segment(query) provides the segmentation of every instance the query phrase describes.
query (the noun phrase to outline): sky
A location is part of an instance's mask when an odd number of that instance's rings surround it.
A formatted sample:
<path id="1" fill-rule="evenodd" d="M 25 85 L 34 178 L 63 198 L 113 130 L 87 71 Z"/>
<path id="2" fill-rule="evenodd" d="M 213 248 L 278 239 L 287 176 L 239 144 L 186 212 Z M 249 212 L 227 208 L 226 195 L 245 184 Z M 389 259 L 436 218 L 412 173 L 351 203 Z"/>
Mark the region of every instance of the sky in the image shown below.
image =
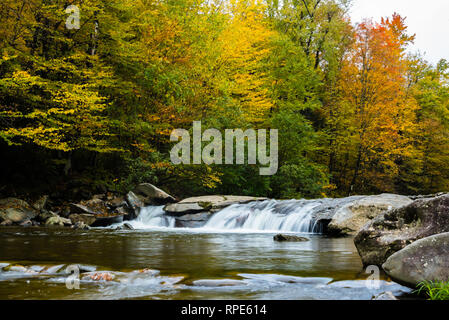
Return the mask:
<path id="1" fill-rule="evenodd" d="M 399 13 L 402 17 L 407 17 L 406 22 L 409 34 L 416 34 L 415 44 L 411 47 L 411 51 L 415 52 L 419 50 L 424 56 L 426 60 L 434 64 L 443 58 L 449 61 L 449 0 L 352 0 L 352 5 L 350 13 L 353 22 L 360 22 L 365 18 L 373 18 L 374 21 L 379 21 L 382 16 L 390 16 L 395 12 Z"/>

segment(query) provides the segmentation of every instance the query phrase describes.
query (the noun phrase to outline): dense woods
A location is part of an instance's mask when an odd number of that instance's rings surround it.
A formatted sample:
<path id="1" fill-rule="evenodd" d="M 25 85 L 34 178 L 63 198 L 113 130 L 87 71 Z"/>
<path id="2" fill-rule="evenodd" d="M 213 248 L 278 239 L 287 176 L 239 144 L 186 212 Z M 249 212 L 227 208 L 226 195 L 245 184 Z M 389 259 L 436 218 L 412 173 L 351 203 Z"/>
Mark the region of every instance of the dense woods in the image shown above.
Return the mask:
<path id="1" fill-rule="evenodd" d="M 386 192 L 406 194 L 430 193 L 449 190 L 449 62 L 442 60 L 434 66 L 406 49 L 415 39 L 407 30 L 407 19 L 398 14 L 354 25 L 347 13 L 350 3 L 345 0 L 298 0 L 278 1 L 238 0 L 216 1 L 188 0 L 87 0 L 83 1 L 35 0 L 2 0 L 0 4 L 0 159 L 1 170 L 0 193 L 5 196 L 49 192 L 69 193 L 73 197 L 105 190 L 128 190 L 141 181 L 154 183 L 179 196 L 206 194 L 236 194 L 282 198 L 337 196 Z M 193 121 L 200 121 L 205 128 L 279 129 L 279 172 L 273 176 L 260 176 L 256 165 L 173 165 L 170 161 L 170 132 L 177 128 L 191 129 Z M 71 4 L 79 6 L 81 20 L 79 29 L 67 29 L 65 7 Z"/>

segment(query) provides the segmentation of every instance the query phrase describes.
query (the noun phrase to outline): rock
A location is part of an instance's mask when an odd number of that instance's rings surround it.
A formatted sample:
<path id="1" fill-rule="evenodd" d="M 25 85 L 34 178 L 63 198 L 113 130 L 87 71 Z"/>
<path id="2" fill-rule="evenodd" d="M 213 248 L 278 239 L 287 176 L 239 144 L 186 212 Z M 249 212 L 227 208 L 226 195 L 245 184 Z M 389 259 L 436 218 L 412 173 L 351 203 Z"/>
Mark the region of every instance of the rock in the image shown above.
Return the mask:
<path id="1" fill-rule="evenodd" d="M 198 228 L 204 226 L 211 216 L 211 212 L 202 212 L 200 213 L 192 214 L 188 214 L 178 217 L 175 218 L 175 227 L 186 228 Z"/>
<path id="2" fill-rule="evenodd" d="M 106 204 L 111 208 L 114 209 L 120 207 L 126 206 L 127 204 L 125 197 L 115 197 L 110 200 L 108 200 Z"/>
<path id="3" fill-rule="evenodd" d="M 138 185 L 134 191 L 134 193 L 138 195 L 142 195 L 144 201 L 146 205 L 155 204 L 161 205 L 164 204 L 177 202 L 175 198 L 164 191 L 151 184 L 147 183 L 143 183 Z"/>
<path id="4" fill-rule="evenodd" d="M 228 279 L 205 279 L 201 280 L 196 280 L 191 283 L 195 286 L 206 287 L 222 287 L 235 286 L 239 286 L 246 285 L 245 281 L 240 280 Z"/>
<path id="5" fill-rule="evenodd" d="M 57 214 L 53 212 L 42 209 L 38 217 L 36 217 L 37 220 L 41 222 L 45 222 L 46 221 L 50 218 L 56 216 L 57 216 Z"/>
<path id="6" fill-rule="evenodd" d="M 386 273 L 395 281 L 399 283 L 413 288 L 423 281 L 438 281 L 449 282 L 449 233 L 443 233 L 421 239 L 416 241 L 390 256 L 382 266 Z"/>
<path id="7" fill-rule="evenodd" d="M 367 223 L 380 214 L 392 209 L 394 209 L 412 203 L 411 199 L 405 196 L 390 194 L 380 194 L 382 195 L 369 196 L 358 199 L 348 203 L 337 210 L 327 228 L 329 234 L 336 235 L 354 235 Z"/>
<path id="8" fill-rule="evenodd" d="M 260 201 L 267 200 L 267 198 L 262 198 L 243 196 L 224 196 L 217 195 L 213 196 L 204 196 L 188 198 L 181 201 L 175 204 L 171 204 L 167 205 L 164 209 L 169 215 L 180 216 L 187 214 L 197 213 L 204 211 L 209 211 L 213 213 L 219 211 L 228 206 L 239 203 L 246 203 L 254 201 Z"/>
<path id="9" fill-rule="evenodd" d="M 91 228 L 88 225 L 81 221 L 80 221 L 78 222 L 77 222 L 71 227 L 72 229 L 81 230 L 88 230 Z"/>
<path id="10" fill-rule="evenodd" d="M 381 293 L 378 295 L 373 297 L 372 300 L 398 300 L 394 295 L 392 292 L 388 291 L 386 292 Z"/>
<path id="11" fill-rule="evenodd" d="M 33 226 L 33 222 L 30 220 L 26 220 L 22 222 L 21 221 L 20 226 L 25 227 L 29 227 Z"/>
<path id="12" fill-rule="evenodd" d="M 123 226 L 124 230 L 134 230 L 134 227 L 128 223 L 124 223 Z"/>
<path id="13" fill-rule="evenodd" d="M 95 212 L 86 206 L 85 205 L 72 203 L 70 205 L 70 213 L 75 214 L 90 214 L 94 215 L 97 213 Z"/>
<path id="14" fill-rule="evenodd" d="M 283 242 L 306 242 L 310 240 L 307 238 L 293 235 L 289 235 L 277 234 L 279 235 L 275 235 L 273 238 L 274 241 Z"/>
<path id="15" fill-rule="evenodd" d="M 126 196 L 126 200 L 130 207 L 134 210 L 140 209 L 141 208 L 145 206 L 145 205 L 131 190 Z"/>
<path id="16" fill-rule="evenodd" d="M 192 213 L 195 213 L 210 209 L 212 207 L 202 207 L 200 204 L 196 203 L 177 203 L 175 204 L 171 204 L 164 207 L 164 209 L 168 215 L 180 216 Z"/>
<path id="17" fill-rule="evenodd" d="M 140 208 L 137 208 L 135 212 L 131 207 L 130 207 L 126 201 L 125 201 L 122 206 L 115 208 L 113 213 L 117 215 L 122 215 L 125 221 L 128 221 L 133 220 L 136 218 L 137 218 L 136 212 L 137 211 L 140 212 Z"/>
<path id="18" fill-rule="evenodd" d="M 0 226 L 12 226 L 13 224 L 14 223 L 10 220 L 7 220 L 3 221 L 1 224 L 0 222 Z"/>
<path id="19" fill-rule="evenodd" d="M 133 226 L 132 225 L 128 223 L 125 223 L 121 225 L 116 227 L 115 230 L 135 230 Z"/>
<path id="20" fill-rule="evenodd" d="M 100 217 L 96 216 L 96 219 L 95 222 L 90 226 L 95 227 L 107 227 L 113 224 L 119 223 L 123 222 L 124 216 L 122 215 L 114 215 L 112 216 Z"/>
<path id="21" fill-rule="evenodd" d="M 0 222 L 8 220 L 16 224 L 19 224 L 27 220 L 34 219 L 39 213 L 34 209 L 26 202 L 22 200 L 14 198 L 8 198 L 0 200 Z"/>
<path id="22" fill-rule="evenodd" d="M 91 226 L 96 220 L 96 216 L 92 214 L 71 214 L 69 217 L 69 218 L 73 224 L 82 223 L 88 226 Z"/>
<path id="23" fill-rule="evenodd" d="M 380 266 L 386 261 L 389 256 L 415 241 L 439 233 L 449 232 L 449 194 L 434 198 L 417 200 L 408 205 L 386 212 L 374 218 L 371 222 L 364 226 L 354 239 L 354 242 L 364 265 L 376 265 Z"/>
<path id="24" fill-rule="evenodd" d="M 108 215 L 111 211 L 107 205 L 106 202 L 98 198 L 95 198 L 90 200 L 84 201 L 80 201 L 80 203 L 71 203 L 70 206 L 70 213 L 75 214 L 83 214 L 104 215 Z"/>
<path id="25" fill-rule="evenodd" d="M 39 211 L 44 210 L 49 197 L 47 196 L 49 195 L 45 195 L 41 197 L 34 203 L 32 204 L 33 208 Z"/>
<path id="26" fill-rule="evenodd" d="M 61 216 L 55 216 L 48 219 L 45 224 L 49 226 L 68 226 L 72 225 L 72 223 L 70 219 L 59 217 Z"/>
<path id="27" fill-rule="evenodd" d="M 97 195 L 93 195 L 92 198 L 94 200 L 103 200 L 107 197 L 106 196 L 105 194 L 95 194 Z"/>
<path id="28" fill-rule="evenodd" d="M 81 204 L 89 208 L 89 209 L 97 214 L 107 214 L 109 213 L 109 209 L 107 205 L 106 206 L 106 202 L 100 199 L 90 199 L 92 200 L 85 201 L 81 201 L 80 204 Z"/>

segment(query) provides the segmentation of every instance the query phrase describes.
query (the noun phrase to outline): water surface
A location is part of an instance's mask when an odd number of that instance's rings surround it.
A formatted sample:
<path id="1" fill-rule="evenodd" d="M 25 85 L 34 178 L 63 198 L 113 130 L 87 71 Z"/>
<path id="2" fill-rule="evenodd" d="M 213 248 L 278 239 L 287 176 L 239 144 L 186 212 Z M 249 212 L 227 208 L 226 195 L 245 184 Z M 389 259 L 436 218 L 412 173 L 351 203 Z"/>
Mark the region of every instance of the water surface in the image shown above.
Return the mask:
<path id="1" fill-rule="evenodd" d="M 64 265 L 77 264 L 89 265 L 98 271 L 108 271 L 116 277 L 113 281 L 93 281 L 89 278 L 81 279 L 80 290 L 68 290 L 65 283 L 66 275 L 60 271 L 58 275 L 48 276 L 0 271 L 0 299 L 229 299 L 370 299 L 373 294 L 387 290 L 401 293 L 409 290 L 390 282 L 382 282 L 380 288 L 368 288 L 364 280 L 369 276 L 363 269 L 351 237 L 334 239 L 314 234 L 299 234 L 309 238 L 310 242 L 274 242 L 272 232 L 218 232 L 210 230 L 167 229 L 163 228 L 142 230 L 120 231 L 109 229 L 98 229 L 86 231 L 77 231 L 68 229 L 2 228 L 0 232 L 0 260 L 4 265 L 15 264 L 27 267 Z"/>

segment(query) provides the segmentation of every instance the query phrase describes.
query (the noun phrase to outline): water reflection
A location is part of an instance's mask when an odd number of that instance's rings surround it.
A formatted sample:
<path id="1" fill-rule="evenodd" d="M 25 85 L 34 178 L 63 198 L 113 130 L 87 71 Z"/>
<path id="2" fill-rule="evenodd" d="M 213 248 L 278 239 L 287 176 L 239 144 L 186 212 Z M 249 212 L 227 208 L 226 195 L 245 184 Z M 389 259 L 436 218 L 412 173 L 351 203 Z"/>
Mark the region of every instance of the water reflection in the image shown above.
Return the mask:
<path id="1" fill-rule="evenodd" d="M 286 243 L 273 242 L 273 234 L 265 233 L 204 233 L 180 231 L 129 231 L 95 230 L 85 232 L 63 229 L 24 229 L 6 228 L 0 230 L 0 261 L 63 264 L 81 263 L 103 267 L 108 270 L 127 271 L 148 268 L 160 270 L 162 275 L 184 275 L 184 283 L 188 285 L 198 279 L 241 279 L 240 274 L 252 274 L 265 273 L 307 277 L 327 277 L 337 280 L 348 280 L 368 277 L 362 273 L 362 265 L 351 238 L 332 239 L 321 236 L 308 234 L 310 242 Z M 11 293 L 18 291 L 16 283 L 9 283 Z"/>

